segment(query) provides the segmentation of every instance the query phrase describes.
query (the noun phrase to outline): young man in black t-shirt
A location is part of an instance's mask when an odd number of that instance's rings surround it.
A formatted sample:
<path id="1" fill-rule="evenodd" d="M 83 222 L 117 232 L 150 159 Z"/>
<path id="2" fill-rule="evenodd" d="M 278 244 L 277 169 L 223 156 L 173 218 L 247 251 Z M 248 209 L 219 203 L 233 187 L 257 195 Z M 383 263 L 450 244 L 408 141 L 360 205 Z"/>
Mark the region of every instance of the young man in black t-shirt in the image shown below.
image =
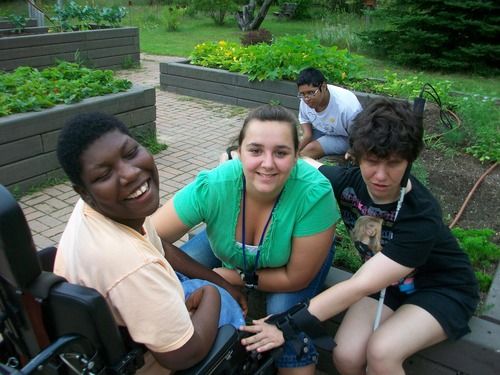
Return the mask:
<path id="1" fill-rule="evenodd" d="M 423 127 L 416 120 L 408 103 L 396 103 L 383 99 L 376 99 L 354 119 L 350 140 L 349 154 L 359 165 L 355 167 L 340 167 L 326 166 L 309 159 L 331 181 L 343 220 L 364 261 L 363 266 L 350 279 L 335 285 L 311 300 L 307 312 L 322 321 L 332 317 L 343 310 L 348 309 L 335 337 L 337 345 L 333 352 L 335 367 L 342 374 L 404 374 L 403 361 L 416 352 L 447 339 L 456 339 L 469 332 L 468 321 L 475 310 L 478 300 L 478 286 L 468 256 L 462 251 L 448 228 L 443 222 L 439 205 L 428 189 L 409 173 L 411 165 L 423 147 Z M 283 334 L 274 326 L 261 321 L 242 329 L 256 334 L 244 340 L 248 349 L 269 350 L 283 343 Z M 381 290 L 385 290 L 385 298 L 379 298 Z"/>

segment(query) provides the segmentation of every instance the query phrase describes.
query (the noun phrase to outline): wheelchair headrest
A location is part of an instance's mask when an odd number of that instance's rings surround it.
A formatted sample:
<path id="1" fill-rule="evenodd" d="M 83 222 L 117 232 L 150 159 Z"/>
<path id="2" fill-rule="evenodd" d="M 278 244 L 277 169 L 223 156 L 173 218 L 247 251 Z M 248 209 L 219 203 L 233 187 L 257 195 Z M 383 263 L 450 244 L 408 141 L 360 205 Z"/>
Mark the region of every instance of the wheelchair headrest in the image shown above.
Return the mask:
<path id="1" fill-rule="evenodd" d="M 2 185 L 0 185 L 0 277 L 17 289 L 25 290 L 41 273 L 41 269 L 37 258 L 36 251 L 29 228 L 23 213 L 19 205 L 7 189 Z"/>

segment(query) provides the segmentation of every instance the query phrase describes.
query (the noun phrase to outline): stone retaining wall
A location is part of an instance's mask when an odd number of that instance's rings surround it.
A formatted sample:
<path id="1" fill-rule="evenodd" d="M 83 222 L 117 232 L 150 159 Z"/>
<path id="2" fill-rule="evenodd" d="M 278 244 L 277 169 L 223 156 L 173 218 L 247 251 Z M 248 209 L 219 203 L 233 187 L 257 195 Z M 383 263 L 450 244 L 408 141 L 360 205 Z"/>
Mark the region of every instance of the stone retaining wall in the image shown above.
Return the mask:
<path id="1" fill-rule="evenodd" d="M 10 71 L 20 66 L 27 66 L 42 68 L 55 64 L 57 60 L 75 61 L 77 59 L 90 67 L 102 69 L 116 69 L 121 67 L 125 64 L 139 64 L 140 60 L 139 37 L 139 30 L 135 27 L 124 27 L 95 30 L 16 36 L 0 37 L 0 70 Z"/>
<path id="2" fill-rule="evenodd" d="M 295 112 L 298 112 L 299 102 L 297 95 L 297 87 L 295 83 L 290 81 L 249 81 L 246 75 L 238 73 L 234 73 L 223 70 L 190 65 L 187 60 L 183 62 L 174 62 L 160 63 L 160 89 L 184 95 L 198 97 L 198 98 L 251 108 L 263 104 L 275 102 Z M 376 95 L 362 93 L 355 93 L 363 106 Z"/>
<path id="3" fill-rule="evenodd" d="M 156 130 L 155 122 L 156 118 L 155 95 L 155 88 L 135 86 L 129 90 L 125 92 L 86 99 L 78 103 L 67 105 L 59 105 L 42 111 L 17 114 L 0 118 L 0 183 L 11 189 L 18 189 L 21 193 L 27 190 L 32 186 L 45 182 L 48 178 L 62 176 L 62 171 L 57 160 L 55 151 L 58 135 L 65 122 L 74 115 L 91 111 L 100 111 L 115 115 L 125 123 L 133 132 L 152 131 Z"/>

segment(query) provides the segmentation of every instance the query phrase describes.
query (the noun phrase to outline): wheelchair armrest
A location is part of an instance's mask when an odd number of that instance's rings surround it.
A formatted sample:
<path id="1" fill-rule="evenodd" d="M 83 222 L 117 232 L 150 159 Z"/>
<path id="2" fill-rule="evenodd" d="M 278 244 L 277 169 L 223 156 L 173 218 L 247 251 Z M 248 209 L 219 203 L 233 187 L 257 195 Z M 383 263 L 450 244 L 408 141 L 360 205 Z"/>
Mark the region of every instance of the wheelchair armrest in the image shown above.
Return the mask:
<path id="1" fill-rule="evenodd" d="M 237 330 L 232 325 L 225 325 L 220 327 L 212 347 L 208 354 L 196 365 L 191 368 L 175 372 L 178 375 L 202 375 L 209 374 L 228 356 L 228 352 L 232 352 L 233 348 L 239 339 Z"/>

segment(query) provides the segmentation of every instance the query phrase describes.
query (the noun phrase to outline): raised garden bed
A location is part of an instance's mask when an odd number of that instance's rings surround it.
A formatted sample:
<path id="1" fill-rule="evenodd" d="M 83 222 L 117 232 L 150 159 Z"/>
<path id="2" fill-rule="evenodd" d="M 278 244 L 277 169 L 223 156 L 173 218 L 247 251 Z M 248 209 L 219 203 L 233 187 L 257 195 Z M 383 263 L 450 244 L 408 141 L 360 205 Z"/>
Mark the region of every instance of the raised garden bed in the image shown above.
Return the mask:
<path id="1" fill-rule="evenodd" d="M 135 27 L 123 27 L 121 28 L 110 28 L 95 30 L 64 32 L 17 36 L 13 34 L 0 38 L 0 70 L 10 71 L 20 66 L 28 66 L 41 68 L 53 65 L 58 60 L 73 61 L 77 60 L 92 68 L 107 69 L 117 69 L 126 65 L 139 64 L 140 60 L 139 35 L 139 29 Z"/>
<path id="2" fill-rule="evenodd" d="M 120 119 L 134 132 L 156 131 L 155 121 L 156 117 L 155 96 L 155 88 L 147 88 L 139 86 L 135 86 L 125 92 L 90 98 L 71 105 L 60 105 L 38 112 L 23 113 L 0 117 L 0 183 L 11 189 L 15 189 L 22 193 L 32 186 L 45 182 L 48 178 L 62 176 L 62 171 L 59 166 L 55 152 L 58 134 L 66 121 L 71 117 L 77 114 L 92 111 L 100 111 L 115 115 Z"/>
<path id="3" fill-rule="evenodd" d="M 471 374 L 491 375 L 500 373 L 500 271 L 498 268 L 485 304 L 486 310 L 480 317 L 473 317 L 470 323 L 472 332 L 456 342 L 444 342 L 420 352 L 408 359 L 405 363 L 406 374 L 438 374 L 442 375 Z M 173 63 L 160 63 L 160 81 L 161 89 L 180 94 L 239 106 L 252 107 L 273 102 L 277 102 L 297 113 L 299 102 L 296 84 L 288 81 L 249 81 L 246 75 L 222 70 L 191 65 L 186 61 Z M 331 353 L 321 353 L 319 368 L 329 374 L 337 374 L 331 362 Z M 333 267 L 325 284 L 329 286 L 351 275 Z M 340 321 L 339 316 L 328 321 L 328 331 L 334 335 Z M 363 106 L 376 95 L 362 93 L 355 93 Z M 257 300 L 250 304 L 257 302 L 255 317 L 264 316 L 264 311 Z"/>
<path id="4" fill-rule="evenodd" d="M 295 112 L 298 112 L 299 100 L 297 96 L 297 88 L 295 82 L 285 81 L 249 81 L 246 75 L 238 73 L 234 73 L 223 70 L 190 65 L 188 60 L 181 62 L 174 62 L 160 63 L 160 85 L 163 90 L 214 101 L 251 108 L 263 104 L 275 102 Z M 375 95 L 362 93 L 355 93 L 363 106 Z"/>

